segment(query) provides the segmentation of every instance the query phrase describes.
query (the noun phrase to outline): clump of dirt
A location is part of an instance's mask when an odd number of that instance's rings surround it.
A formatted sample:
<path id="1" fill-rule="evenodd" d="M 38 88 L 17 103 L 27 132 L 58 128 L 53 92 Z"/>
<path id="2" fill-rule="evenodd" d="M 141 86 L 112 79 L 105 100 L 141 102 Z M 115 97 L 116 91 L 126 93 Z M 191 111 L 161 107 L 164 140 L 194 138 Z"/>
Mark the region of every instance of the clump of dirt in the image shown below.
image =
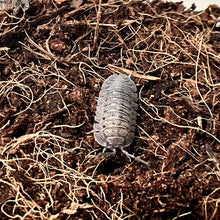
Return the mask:
<path id="1" fill-rule="evenodd" d="M 182 219 L 219 219 L 220 177 L 220 125 L 219 118 L 220 106 L 219 102 L 220 94 L 219 84 L 220 80 L 220 28 L 216 26 L 220 13 L 220 9 L 213 5 L 201 12 L 195 12 L 193 8 L 186 10 L 181 3 L 166 3 L 156 0 L 150 3 L 141 1 L 111 1 L 107 0 L 81 1 L 37 1 L 30 1 L 30 7 L 24 14 L 21 9 L 17 16 L 12 15 L 11 11 L 1 11 L 0 42 L 0 189 L 0 219 Z M 97 97 L 104 79 L 115 72 L 129 74 L 138 87 L 139 97 L 139 104 L 136 137 L 127 151 L 149 162 L 150 168 L 136 161 L 131 161 L 119 151 L 115 157 L 96 157 L 103 149 L 95 141 L 92 133 Z"/>

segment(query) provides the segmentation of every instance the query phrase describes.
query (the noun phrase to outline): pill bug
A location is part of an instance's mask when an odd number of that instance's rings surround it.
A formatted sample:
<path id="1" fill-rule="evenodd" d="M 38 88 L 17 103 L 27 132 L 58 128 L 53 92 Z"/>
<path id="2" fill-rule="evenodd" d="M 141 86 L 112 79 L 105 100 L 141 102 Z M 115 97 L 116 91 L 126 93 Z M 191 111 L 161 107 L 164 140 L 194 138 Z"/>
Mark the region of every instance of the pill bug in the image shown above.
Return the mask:
<path id="1" fill-rule="evenodd" d="M 120 148 L 122 152 L 127 155 L 127 157 L 135 159 L 147 165 L 148 163 L 138 158 L 124 150 L 124 148 L 129 146 L 132 142 L 134 138 L 135 134 L 136 121 L 137 113 L 137 103 L 136 103 L 138 99 L 137 94 L 137 89 L 135 83 L 127 75 L 123 75 L 113 74 L 105 80 L 101 88 L 98 99 L 94 127 L 94 135 L 95 139 L 100 145 L 104 147 L 103 154 L 109 148 L 112 152 L 108 154 L 116 154 L 116 148 Z"/>

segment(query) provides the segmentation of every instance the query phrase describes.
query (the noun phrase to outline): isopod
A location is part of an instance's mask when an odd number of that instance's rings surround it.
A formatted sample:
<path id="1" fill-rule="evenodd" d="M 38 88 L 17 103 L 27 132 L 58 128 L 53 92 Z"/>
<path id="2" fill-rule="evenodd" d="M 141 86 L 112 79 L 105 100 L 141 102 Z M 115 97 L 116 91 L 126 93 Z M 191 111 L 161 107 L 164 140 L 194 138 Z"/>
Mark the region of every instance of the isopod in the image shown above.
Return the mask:
<path id="1" fill-rule="evenodd" d="M 113 74 L 105 80 L 101 88 L 98 99 L 94 127 L 94 135 L 95 139 L 100 145 L 104 147 L 103 153 L 108 149 L 113 152 L 109 153 L 115 155 L 117 148 L 121 149 L 121 151 L 129 157 L 137 160 L 147 165 L 148 163 L 138 158 L 124 150 L 124 148 L 129 146 L 133 141 L 135 134 L 138 100 L 137 93 L 137 89 L 135 83 L 131 80 L 129 76 L 123 74 L 119 75 L 117 74 Z"/>

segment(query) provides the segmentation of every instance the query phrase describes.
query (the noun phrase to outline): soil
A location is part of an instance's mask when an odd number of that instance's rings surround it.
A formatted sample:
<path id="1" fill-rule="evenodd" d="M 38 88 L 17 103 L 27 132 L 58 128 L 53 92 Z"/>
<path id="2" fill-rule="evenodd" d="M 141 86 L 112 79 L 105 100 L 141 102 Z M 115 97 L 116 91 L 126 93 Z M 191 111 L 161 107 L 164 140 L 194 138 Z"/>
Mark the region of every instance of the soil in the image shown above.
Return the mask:
<path id="1" fill-rule="evenodd" d="M 170 219 L 220 219 L 220 124 L 219 120 L 220 104 L 220 27 L 216 26 L 220 13 L 220 9 L 214 5 L 201 12 L 196 12 L 193 7 L 186 10 L 181 3 L 165 3 L 157 0 L 152 2 L 99 0 L 90 1 L 42 0 L 33 0 L 25 14 L 21 10 L 16 16 L 12 15 L 12 9 L 0 12 L 0 164 L 0 219 Z M 96 156 L 104 150 L 94 139 L 92 132 L 97 99 L 103 80 L 114 73 L 129 74 L 136 84 L 139 92 L 139 103 L 136 136 L 131 146 L 125 148 L 128 152 L 148 162 L 149 167 L 135 160 L 130 160 L 119 150 L 115 156 Z"/>

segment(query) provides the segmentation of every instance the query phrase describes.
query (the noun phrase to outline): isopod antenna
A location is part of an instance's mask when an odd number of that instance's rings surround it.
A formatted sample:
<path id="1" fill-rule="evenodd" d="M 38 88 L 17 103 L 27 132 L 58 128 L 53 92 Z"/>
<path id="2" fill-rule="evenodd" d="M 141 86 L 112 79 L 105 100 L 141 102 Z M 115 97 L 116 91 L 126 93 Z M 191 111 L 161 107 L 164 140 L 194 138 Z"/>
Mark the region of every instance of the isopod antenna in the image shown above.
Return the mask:
<path id="1" fill-rule="evenodd" d="M 144 164 L 149 168 L 149 163 L 133 155 L 129 153 L 125 150 L 124 149 L 122 146 L 121 148 L 120 148 L 123 153 L 129 158 L 132 158 Z"/>

